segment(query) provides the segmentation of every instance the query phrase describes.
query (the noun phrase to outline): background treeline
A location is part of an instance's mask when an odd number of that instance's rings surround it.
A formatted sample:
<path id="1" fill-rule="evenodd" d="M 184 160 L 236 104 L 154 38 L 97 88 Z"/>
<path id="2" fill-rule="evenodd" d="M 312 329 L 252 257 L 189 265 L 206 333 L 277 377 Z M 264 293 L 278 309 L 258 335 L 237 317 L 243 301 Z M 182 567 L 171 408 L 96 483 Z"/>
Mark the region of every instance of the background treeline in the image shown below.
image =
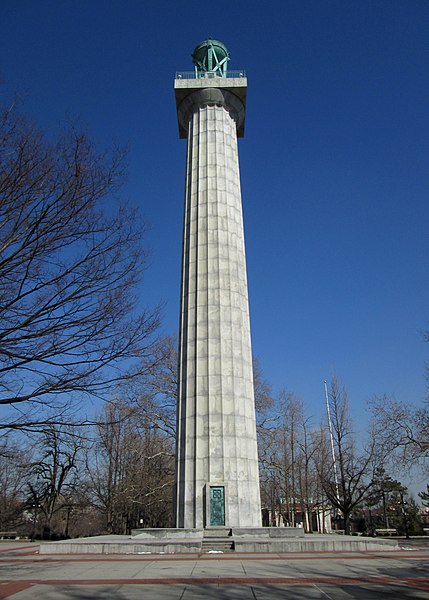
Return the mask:
<path id="1" fill-rule="evenodd" d="M 65 424 L 45 424 L 38 432 L 12 431 L 4 434 L 0 452 L 0 531 L 13 531 L 34 537 L 54 538 L 102 533 L 127 533 L 134 527 L 171 526 L 172 512 L 171 508 L 174 465 L 175 398 L 170 391 L 176 386 L 169 364 L 171 358 L 176 362 L 176 353 L 168 354 L 174 340 L 167 338 L 158 341 L 158 349 L 163 358 L 162 367 L 159 361 L 153 369 L 153 386 L 149 375 L 144 386 L 133 382 L 122 388 L 122 395 L 105 402 L 93 425 Z"/>
<path id="2" fill-rule="evenodd" d="M 428 516 L 421 505 L 428 505 L 428 490 L 419 494 L 419 505 L 400 481 L 401 474 L 414 470 L 420 480 L 427 474 L 427 460 L 429 444 L 429 430 L 427 426 L 427 405 L 420 409 L 385 398 L 374 398 L 369 405 L 369 424 L 366 430 L 358 430 L 350 415 L 350 404 L 346 389 L 335 376 L 327 389 L 330 419 L 326 417 L 318 424 L 307 414 L 304 402 L 291 393 L 282 391 L 269 408 L 259 412 L 259 446 L 262 504 L 266 509 L 274 526 L 281 516 L 284 524 L 303 526 L 307 532 L 324 531 L 323 519 L 328 515 L 333 530 L 359 533 L 374 534 L 377 529 L 396 529 L 399 535 L 419 535 L 428 525 Z"/>
<path id="3" fill-rule="evenodd" d="M 10 432 L 2 438 L 0 469 L 0 531 L 16 531 L 22 535 L 53 538 L 111 533 L 129 533 L 133 527 L 171 527 L 174 472 L 175 389 L 176 385 L 176 339 L 166 338 L 158 341 L 159 361 L 144 386 L 134 383 L 122 388 L 115 398 L 104 403 L 93 426 L 47 424 L 38 432 Z M 307 532 L 326 531 L 326 518 L 336 530 L 372 534 L 378 529 L 396 529 L 399 535 L 420 535 L 427 524 L 421 505 L 429 506 L 429 487 L 415 500 L 396 477 L 402 468 L 424 469 L 428 446 L 427 430 L 422 429 L 424 413 L 385 398 L 374 401 L 369 430 L 358 438 L 349 411 L 349 401 L 345 390 L 336 378 L 331 381 L 329 391 L 332 437 L 326 419 L 316 424 L 306 415 L 304 403 L 293 394 L 283 391 L 274 399 L 255 362 L 255 389 L 257 408 L 262 503 L 265 525 L 303 526 Z"/>

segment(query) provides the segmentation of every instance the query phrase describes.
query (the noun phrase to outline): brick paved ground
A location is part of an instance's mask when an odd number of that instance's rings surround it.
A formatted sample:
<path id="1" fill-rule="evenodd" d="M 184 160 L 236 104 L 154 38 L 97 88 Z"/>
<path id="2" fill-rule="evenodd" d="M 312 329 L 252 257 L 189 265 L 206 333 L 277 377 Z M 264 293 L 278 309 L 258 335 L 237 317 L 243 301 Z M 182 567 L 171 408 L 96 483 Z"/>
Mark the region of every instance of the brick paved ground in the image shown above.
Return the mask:
<path id="1" fill-rule="evenodd" d="M 2 543 L 0 547 L 0 599 L 25 600 L 94 600 L 101 599 L 136 600 L 212 600 L 235 599 L 264 600 L 268 598 L 295 600 L 313 599 L 334 600 L 409 600 L 429 599 L 429 550 L 416 548 L 394 552 L 279 554 L 239 554 L 139 555 L 102 556 L 98 555 L 38 556 L 37 545 L 18 543 Z"/>

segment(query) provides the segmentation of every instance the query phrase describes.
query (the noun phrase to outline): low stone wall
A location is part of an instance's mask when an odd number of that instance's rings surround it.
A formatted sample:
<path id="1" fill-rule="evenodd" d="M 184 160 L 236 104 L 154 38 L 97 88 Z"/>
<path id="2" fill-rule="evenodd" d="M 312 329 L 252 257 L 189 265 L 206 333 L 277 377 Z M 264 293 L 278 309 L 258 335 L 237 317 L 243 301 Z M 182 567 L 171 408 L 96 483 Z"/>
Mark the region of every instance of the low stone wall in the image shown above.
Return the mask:
<path id="1" fill-rule="evenodd" d="M 135 529 L 131 530 L 131 538 L 146 539 L 178 539 L 176 538 L 185 539 L 201 539 L 203 536 L 203 529 L 188 529 L 166 528 L 148 528 L 146 529 Z"/>
<path id="2" fill-rule="evenodd" d="M 277 539 L 272 538 L 266 539 L 245 539 L 235 538 L 235 552 L 252 553 L 290 553 L 313 552 L 353 552 L 382 551 L 399 550 L 398 544 L 393 542 L 391 544 L 364 539 L 348 538 L 335 539 L 331 537 L 325 536 L 322 538 L 316 535 L 293 539 L 289 538 Z"/>
<path id="3" fill-rule="evenodd" d="M 187 540 L 171 539 L 162 541 L 158 540 L 150 540 L 137 542 L 126 536 L 120 541 L 106 539 L 110 536 L 100 536 L 98 540 L 95 538 L 84 538 L 77 540 L 72 540 L 40 544 L 40 554 L 45 554 L 49 555 L 56 554 L 129 554 L 136 555 L 140 554 L 181 553 L 201 553 L 201 540 Z"/>
<path id="4" fill-rule="evenodd" d="M 293 527 L 264 527 L 260 528 L 232 528 L 232 536 L 235 538 L 249 537 L 256 538 L 254 537 L 263 538 L 289 538 L 294 537 L 304 538 L 305 533 L 303 528 Z"/>
<path id="5" fill-rule="evenodd" d="M 234 541 L 234 549 L 236 553 L 288 553 L 311 552 L 355 552 L 400 550 L 397 542 L 393 540 L 379 540 L 372 538 L 341 536 L 333 534 L 322 535 L 318 534 L 307 534 L 296 536 L 287 535 L 279 536 L 272 532 L 264 532 L 259 535 L 252 535 L 241 530 L 240 535 L 234 535 L 234 529 L 233 534 L 229 539 Z M 129 536 L 105 536 L 47 543 L 40 543 L 40 554 L 150 554 L 169 553 L 173 554 L 194 553 L 202 553 L 202 545 L 203 539 L 202 530 L 198 530 L 201 536 L 196 537 L 196 530 L 189 533 L 195 538 L 180 537 L 178 530 L 173 530 L 174 535 L 162 538 L 155 536 L 140 539 L 140 534 L 133 538 Z"/>

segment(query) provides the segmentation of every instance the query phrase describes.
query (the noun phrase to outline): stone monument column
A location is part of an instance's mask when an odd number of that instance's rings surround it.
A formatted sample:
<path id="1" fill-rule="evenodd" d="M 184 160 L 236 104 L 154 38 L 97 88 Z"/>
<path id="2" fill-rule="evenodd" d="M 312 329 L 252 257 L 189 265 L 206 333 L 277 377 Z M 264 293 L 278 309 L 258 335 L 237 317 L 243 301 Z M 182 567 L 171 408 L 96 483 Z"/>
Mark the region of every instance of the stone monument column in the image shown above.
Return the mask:
<path id="1" fill-rule="evenodd" d="M 220 42 L 210 39 L 196 47 L 193 55 L 196 73 L 177 75 L 175 89 L 180 137 L 187 138 L 187 147 L 179 351 L 179 387 L 177 411 L 176 486 L 175 498 L 176 527 L 195 528 L 213 526 L 246 527 L 261 527 L 261 517 L 248 297 L 237 141 L 237 136 L 243 136 L 247 80 L 242 73 L 227 72 L 228 51 Z"/>

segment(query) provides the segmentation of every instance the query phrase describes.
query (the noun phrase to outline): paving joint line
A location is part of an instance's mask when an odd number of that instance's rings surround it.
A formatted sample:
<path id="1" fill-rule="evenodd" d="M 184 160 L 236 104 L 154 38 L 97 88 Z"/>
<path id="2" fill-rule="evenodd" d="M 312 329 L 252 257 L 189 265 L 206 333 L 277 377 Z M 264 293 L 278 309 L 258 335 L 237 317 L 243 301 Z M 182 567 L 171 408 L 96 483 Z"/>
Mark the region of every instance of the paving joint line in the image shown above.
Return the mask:
<path id="1" fill-rule="evenodd" d="M 0 580 L 0 585 L 22 584 L 29 585 L 49 585 L 53 586 L 64 585 L 142 585 L 172 585 L 176 584 L 191 585 L 209 584 L 214 585 L 219 584 L 223 585 L 238 584 L 242 585 L 273 584 L 304 585 L 311 586 L 318 585 L 357 585 L 361 584 L 372 585 L 386 584 L 412 587 L 429 586 L 429 577 L 405 577 L 400 579 L 390 576 L 375 576 L 367 578 L 333 576 L 315 577 L 248 577 L 194 577 L 173 577 L 165 578 L 161 577 L 137 579 L 128 578 L 120 579 L 113 578 L 109 579 L 32 579 L 12 580 L 8 579 Z"/>
<path id="2" fill-rule="evenodd" d="M 423 550 L 420 554 L 413 554 L 404 553 L 394 555 L 390 552 L 383 554 L 356 554 L 310 555 L 285 554 L 276 556 L 266 555 L 252 555 L 229 556 L 216 555 L 216 557 L 204 555 L 195 556 L 167 555 L 160 556 L 156 555 L 150 555 L 141 556 L 133 554 L 99 555 L 101 554 L 86 554 L 36 555 L 32 553 L 17 555 L 14 554 L 9 558 L 4 557 L 0 558 L 0 563 L 20 562 L 23 563 L 49 563 L 54 562 L 58 563 L 89 562 L 160 562 L 183 561 L 211 561 L 215 560 L 228 561 L 252 561 L 256 560 L 261 561 L 267 560 L 272 561 L 285 561 L 326 560 L 335 559 L 336 561 L 347 560 L 360 560 L 399 559 L 410 559 L 429 558 L 429 553 Z"/>
<path id="3" fill-rule="evenodd" d="M 319 588 L 317 584 L 313 584 L 313 587 L 320 593 L 330 600 L 335 600 L 329 594 L 320 588 Z"/>

